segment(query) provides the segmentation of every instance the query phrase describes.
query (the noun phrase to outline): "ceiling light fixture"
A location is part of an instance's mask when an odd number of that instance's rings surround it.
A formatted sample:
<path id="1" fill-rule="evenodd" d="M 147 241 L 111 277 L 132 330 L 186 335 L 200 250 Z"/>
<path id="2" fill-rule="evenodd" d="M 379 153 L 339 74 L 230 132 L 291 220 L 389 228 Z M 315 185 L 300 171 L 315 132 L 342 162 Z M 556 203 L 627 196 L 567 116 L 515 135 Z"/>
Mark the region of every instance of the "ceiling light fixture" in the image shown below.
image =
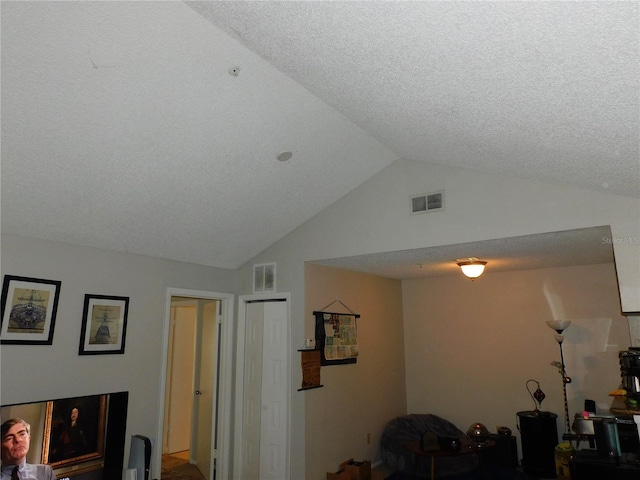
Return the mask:
<path id="1" fill-rule="evenodd" d="M 464 275 L 473 280 L 479 277 L 483 272 L 487 263 L 486 261 L 482 261 L 475 257 L 468 257 L 470 258 L 457 259 L 456 263 L 461 269 Z"/>

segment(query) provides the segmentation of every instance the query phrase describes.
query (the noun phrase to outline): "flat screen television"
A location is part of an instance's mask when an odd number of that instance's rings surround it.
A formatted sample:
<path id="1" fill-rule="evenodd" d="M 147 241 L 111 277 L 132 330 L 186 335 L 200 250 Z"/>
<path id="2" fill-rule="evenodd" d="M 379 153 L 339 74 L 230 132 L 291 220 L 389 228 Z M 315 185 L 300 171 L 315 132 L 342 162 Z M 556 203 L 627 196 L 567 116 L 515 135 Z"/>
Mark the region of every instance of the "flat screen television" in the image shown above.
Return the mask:
<path id="1" fill-rule="evenodd" d="M 113 392 L 86 396 L 51 399 L 25 403 L 0 406 L 0 416 L 2 422 L 15 417 L 23 419 L 31 425 L 31 441 L 27 463 L 44 463 L 52 466 L 58 479 L 71 478 L 75 480 L 110 480 L 122 478 L 128 402 L 128 392 Z"/>

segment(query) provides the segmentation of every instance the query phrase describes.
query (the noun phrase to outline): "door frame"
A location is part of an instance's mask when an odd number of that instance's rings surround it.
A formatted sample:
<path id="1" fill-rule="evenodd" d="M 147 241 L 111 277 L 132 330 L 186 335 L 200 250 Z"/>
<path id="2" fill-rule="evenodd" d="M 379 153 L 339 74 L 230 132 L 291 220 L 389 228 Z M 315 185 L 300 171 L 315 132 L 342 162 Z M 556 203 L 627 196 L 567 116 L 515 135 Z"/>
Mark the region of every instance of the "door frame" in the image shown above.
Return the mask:
<path id="1" fill-rule="evenodd" d="M 219 369 L 220 374 L 218 380 L 219 401 L 217 407 L 219 424 L 217 425 L 218 441 L 216 469 L 216 478 L 224 479 L 230 478 L 231 456 L 231 430 L 233 370 L 233 320 L 235 295 L 224 293 L 168 287 L 166 292 L 164 325 L 163 326 L 163 339 L 162 362 L 160 383 L 157 438 L 161 448 L 156 448 L 155 463 L 155 472 L 161 472 L 163 431 L 164 425 L 166 382 L 171 314 L 171 297 L 188 297 L 215 300 L 221 301 L 221 315 Z M 211 433 L 215 433 L 214 428 Z"/>
<path id="2" fill-rule="evenodd" d="M 235 408 L 234 451 L 233 472 L 233 479 L 242 479 L 242 446 L 244 442 L 243 431 L 244 396 L 245 343 L 246 325 L 246 304 L 252 301 L 286 301 L 287 305 L 287 335 L 286 344 L 291 346 L 291 306 L 290 293 L 277 293 L 242 295 L 238 296 L 237 339 L 236 349 Z M 286 459 L 286 480 L 290 479 L 291 422 L 291 365 L 292 353 L 290 347 L 287 353 L 287 403 L 286 430 L 287 434 Z"/>

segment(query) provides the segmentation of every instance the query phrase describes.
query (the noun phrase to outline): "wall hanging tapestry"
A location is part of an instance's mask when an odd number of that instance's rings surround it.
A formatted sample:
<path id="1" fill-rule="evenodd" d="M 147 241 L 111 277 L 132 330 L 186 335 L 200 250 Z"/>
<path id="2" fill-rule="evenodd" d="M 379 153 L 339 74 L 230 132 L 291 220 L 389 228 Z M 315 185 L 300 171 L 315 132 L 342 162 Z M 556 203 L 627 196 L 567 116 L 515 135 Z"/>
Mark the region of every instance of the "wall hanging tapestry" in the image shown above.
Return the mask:
<path id="1" fill-rule="evenodd" d="M 316 347 L 321 351 L 321 365 L 334 365 L 356 363 L 359 351 L 358 347 L 356 319 L 361 316 L 354 313 L 347 314 L 322 311 L 314 311 L 315 323 Z M 336 300 L 348 309 L 342 302 Z"/>

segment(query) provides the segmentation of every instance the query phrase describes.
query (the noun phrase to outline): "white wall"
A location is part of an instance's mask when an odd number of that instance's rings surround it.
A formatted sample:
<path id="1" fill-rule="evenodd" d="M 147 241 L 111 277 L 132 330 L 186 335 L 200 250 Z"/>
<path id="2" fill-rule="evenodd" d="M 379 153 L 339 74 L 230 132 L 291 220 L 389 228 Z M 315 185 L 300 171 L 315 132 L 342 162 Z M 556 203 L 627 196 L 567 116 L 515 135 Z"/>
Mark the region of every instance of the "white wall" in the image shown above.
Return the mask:
<path id="1" fill-rule="evenodd" d="M 640 273 L 640 255 L 633 239 L 640 239 L 640 200 L 503 176 L 498 176 L 404 160 L 399 160 L 250 261 L 240 270 L 238 288 L 241 293 L 251 292 L 252 264 L 275 261 L 278 265 L 278 290 L 292 292 L 292 352 L 301 345 L 312 320 L 307 317 L 304 303 L 304 261 L 460 243 L 605 225 L 610 225 L 614 237 L 621 241 L 613 244 L 620 287 L 626 292 L 623 307 L 627 310 L 640 312 Z M 304 478 L 305 439 L 315 433 L 305 430 L 305 423 L 312 421 L 313 412 L 306 412 L 303 397 L 291 391 L 292 417 L 292 478 Z M 409 197 L 412 195 L 445 189 L 446 211 L 425 215 L 409 216 Z M 292 369 L 292 385 L 299 385 L 301 380 L 299 369 Z M 322 453 L 307 452 L 308 456 Z"/>
<path id="2" fill-rule="evenodd" d="M 7 235 L 1 237 L 2 256 L 1 275 L 13 275 L 62 281 L 52 345 L 1 345 L 0 350 L 1 384 L 0 399 L 2 404 L 7 404 L 125 390 L 130 392 L 127 425 L 127 441 L 133 433 L 148 436 L 157 445 L 155 462 L 159 461 L 161 439 L 156 439 L 159 406 L 166 296 L 168 287 L 225 293 L 232 292 L 234 277 L 233 271 L 134 255 L 125 254 Z M 104 355 L 78 356 L 78 349 L 85 293 L 130 297 L 125 350 L 124 355 Z M 129 446 L 128 442 L 124 450 L 128 457 Z"/>

